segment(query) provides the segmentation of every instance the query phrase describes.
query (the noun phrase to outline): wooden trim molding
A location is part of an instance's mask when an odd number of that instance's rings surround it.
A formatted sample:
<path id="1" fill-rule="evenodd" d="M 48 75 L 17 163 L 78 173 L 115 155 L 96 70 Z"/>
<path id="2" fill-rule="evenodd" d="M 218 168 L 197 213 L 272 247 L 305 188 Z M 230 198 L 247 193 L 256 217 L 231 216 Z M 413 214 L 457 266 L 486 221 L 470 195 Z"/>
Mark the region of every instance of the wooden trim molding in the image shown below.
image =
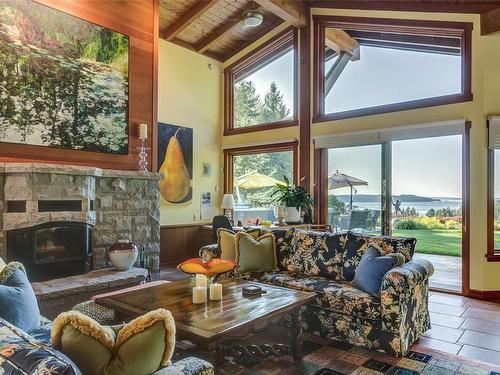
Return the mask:
<path id="1" fill-rule="evenodd" d="M 307 3 L 312 8 L 325 8 L 365 10 L 398 11 L 423 12 L 456 13 L 469 13 L 476 14 L 490 11 L 492 9 L 500 6 L 497 0 L 469 0 L 465 1 L 447 0 L 414 1 L 400 0 L 386 1 L 388 0 L 312 0 Z"/>
<path id="2" fill-rule="evenodd" d="M 293 27 L 289 27 L 229 66 L 224 71 L 224 135 L 230 135 L 254 132 L 298 125 L 298 45 L 297 30 Z M 292 119 L 270 123 L 261 124 L 240 128 L 234 128 L 234 84 L 237 78 L 252 69 L 258 68 L 260 64 L 264 64 L 272 60 L 273 56 L 277 56 L 291 47 L 294 49 L 294 65 L 293 69 L 294 73 L 294 110 Z"/>
<path id="3" fill-rule="evenodd" d="M 298 141 L 294 141 L 292 142 L 278 143 L 255 146 L 232 148 L 223 150 L 224 154 L 224 192 L 225 194 L 233 192 L 233 162 L 235 156 L 255 154 L 267 152 L 266 153 L 289 151 L 293 151 L 293 173 L 294 183 L 298 185 Z"/>
<path id="4" fill-rule="evenodd" d="M 328 149 L 314 149 L 314 182 L 315 180 L 314 189 L 314 224 L 328 224 L 328 153 Z"/>
<path id="5" fill-rule="evenodd" d="M 150 164 L 153 172 L 158 171 L 158 142 L 156 141 L 158 136 L 158 89 L 158 74 L 159 52 L 159 19 L 160 15 L 159 4 L 159 0 L 153 0 L 153 33 L 155 41 L 153 51 L 153 85 L 152 89 L 153 93 L 152 114 L 152 122 L 150 136 L 152 138 L 151 147 L 152 151 L 150 157 Z"/>
<path id="6" fill-rule="evenodd" d="M 494 240 L 494 228 L 495 220 L 494 216 L 495 206 L 495 188 L 494 184 L 495 176 L 495 159 L 494 150 L 488 148 L 488 165 L 487 174 L 488 178 L 487 201 L 487 250 L 486 257 L 489 262 L 500 262 L 500 249 L 495 249 Z M 487 126 L 489 127 L 489 122 Z"/>
<path id="7" fill-rule="evenodd" d="M 311 115 L 310 106 L 311 94 L 310 59 L 311 51 L 310 34 L 311 34 L 309 25 L 299 30 L 299 53 L 300 57 L 299 78 L 299 118 L 300 134 L 299 175 L 300 173 L 299 183 L 306 191 L 310 191 L 311 187 L 310 181 L 311 175 L 311 131 L 310 127 L 311 123 Z M 306 16 L 309 21 L 309 8 L 307 7 Z"/>
<path id="8" fill-rule="evenodd" d="M 492 291 L 487 291 L 475 290 L 471 289 L 469 293 L 468 297 L 477 299 L 486 300 L 500 300 L 500 290 Z"/>
<path id="9" fill-rule="evenodd" d="M 470 290 L 470 136 L 471 122 L 467 121 L 465 125 L 465 132 L 462 138 L 462 149 L 463 147 L 462 156 L 463 159 L 462 164 L 462 294 L 465 296 L 469 296 L 471 291 Z"/>
<path id="10" fill-rule="evenodd" d="M 314 32 L 313 41 L 314 58 L 313 77 L 314 86 L 313 93 L 313 123 L 351 118 L 399 111 L 422 108 L 464 102 L 473 100 L 471 89 L 471 39 L 473 24 L 464 22 L 431 21 L 417 20 L 408 20 L 354 17 L 330 16 L 322 16 L 318 15 L 313 17 L 314 24 L 313 28 Z M 358 109 L 334 113 L 325 113 L 324 93 L 325 53 L 324 44 L 326 28 L 354 29 L 361 32 L 387 32 L 419 36 L 426 35 L 461 38 L 462 64 L 462 86 L 461 93 L 457 94 L 422 99 Z"/>

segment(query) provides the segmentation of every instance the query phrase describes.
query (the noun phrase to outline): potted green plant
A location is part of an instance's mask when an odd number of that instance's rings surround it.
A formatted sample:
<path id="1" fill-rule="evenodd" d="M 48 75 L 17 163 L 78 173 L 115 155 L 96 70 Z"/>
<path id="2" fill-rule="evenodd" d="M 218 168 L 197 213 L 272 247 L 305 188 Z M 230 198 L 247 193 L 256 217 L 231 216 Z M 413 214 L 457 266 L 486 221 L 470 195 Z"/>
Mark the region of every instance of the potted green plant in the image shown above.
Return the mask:
<path id="1" fill-rule="evenodd" d="M 301 220 L 302 214 L 310 213 L 314 201 L 310 194 L 303 188 L 299 186 L 291 185 L 289 180 L 285 175 L 284 178 L 285 184 L 279 183 L 275 185 L 275 191 L 271 194 L 272 202 L 277 204 L 277 205 L 285 207 L 286 219 L 287 223 L 299 223 Z"/>

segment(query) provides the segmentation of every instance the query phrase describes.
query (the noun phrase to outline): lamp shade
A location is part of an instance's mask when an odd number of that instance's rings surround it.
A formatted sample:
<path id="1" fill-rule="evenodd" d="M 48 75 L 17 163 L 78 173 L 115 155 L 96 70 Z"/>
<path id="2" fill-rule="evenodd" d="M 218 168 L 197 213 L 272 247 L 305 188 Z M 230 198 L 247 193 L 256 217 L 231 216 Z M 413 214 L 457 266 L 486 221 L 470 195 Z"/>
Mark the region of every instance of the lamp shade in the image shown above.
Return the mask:
<path id="1" fill-rule="evenodd" d="M 233 194 L 224 194 L 221 205 L 222 210 L 223 209 L 234 209 L 235 207 L 235 202 Z"/>

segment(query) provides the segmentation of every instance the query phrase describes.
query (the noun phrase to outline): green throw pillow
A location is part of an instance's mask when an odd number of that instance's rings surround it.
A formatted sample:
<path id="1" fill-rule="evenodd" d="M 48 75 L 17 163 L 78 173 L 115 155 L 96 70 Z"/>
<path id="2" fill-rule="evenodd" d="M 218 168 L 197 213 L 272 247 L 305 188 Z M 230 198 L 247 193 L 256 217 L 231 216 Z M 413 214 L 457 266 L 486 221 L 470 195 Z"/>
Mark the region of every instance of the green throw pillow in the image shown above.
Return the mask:
<path id="1" fill-rule="evenodd" d="M 133 320 L 125 325 L 115 326 L 102 326 L 93 319 L 75 311 L 71 311 L 60 314 L 54 321 L 51 336 L 52 346 L 67 355 L 81 369 L 83 374 L 88 375 L 150 375 L 161 367 L 169 365 L 175 344 L 175 325 L 174 320 L 170 312 L 164 309 L 157 309 Z"/>
<path id="2" fill-rule="evenodd" d="M 238 232 L 236 235 L 236 262 L 238 266 L 238 272 L 267 272 L 275 270 L 277 263 L 275 247 L 275 236 L 271 233 L 267 233 L 255 239 L 249 234 L 242 232 Z"/>
<path id="3" fill-rule="evenodd" d="M 236 242 L 236 232 L 223 228 L 219 228 L 217 231 L 218 243 L 218 247 L 221 253 L 220 258 L 234 261 L 236 257 L 236 248 L 235 250 Z M 261 232 L 260 229 L 251 229 L 243 232 L 250 234 L 254 239 L 258 238 Z"/>

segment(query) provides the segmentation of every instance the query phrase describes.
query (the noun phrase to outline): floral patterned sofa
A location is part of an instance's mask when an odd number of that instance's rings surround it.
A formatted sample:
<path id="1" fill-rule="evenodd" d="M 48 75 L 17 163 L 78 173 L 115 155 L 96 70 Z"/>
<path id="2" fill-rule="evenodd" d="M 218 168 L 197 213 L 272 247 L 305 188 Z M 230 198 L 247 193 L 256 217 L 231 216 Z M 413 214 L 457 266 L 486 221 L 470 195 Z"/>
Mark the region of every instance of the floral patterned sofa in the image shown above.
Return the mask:
<path id="1" fill-rule="evenodd" d="M 293 229 L 287 230 L 274 230 L 279 271 L 256 274 L 233 274 L 233 276 L 291 288 L 317 292 L 316 302 L 303 307 L 303 328 L 308 332 L 335 340 L 382 351 L 397 356 L 403 356 L 408 352 L 411 344 L 430 328 L 430 320 L 428 308 L 428 280 L 434 271 L 431 263 L 421 260 L 412 259 L 417 239 L 360 235 L 350 232 L 338 234 L 313 232 Z M 351 282 L 364 251 L 372 244 L 382 248 L 387 254 L 400 253 L 404 255 L 406 261 L 385 274 L 379 295 L 370 295 L 354 287 Z M 200 249 L 200 256 L 206 260 L 219 256 L 220 252 L 215 245 Z"/>
<path id="2" fill-rule="evenodd" d="M 44 318 L 40 327 L 36 330 L 29 333 L 29 334 L 0 318 L 0 374 L 5 375 L 43 374 L 60 375 L 81 375 L 80 371 L 68 357 L 50 346 L 50 338 L 52 323 Z M 154 373 L 153 375 L 215 375 L 214 370 L 211 364 L 203 360 L 192 357 L 175 362 L 171 365 L 163 368 Z"/>

